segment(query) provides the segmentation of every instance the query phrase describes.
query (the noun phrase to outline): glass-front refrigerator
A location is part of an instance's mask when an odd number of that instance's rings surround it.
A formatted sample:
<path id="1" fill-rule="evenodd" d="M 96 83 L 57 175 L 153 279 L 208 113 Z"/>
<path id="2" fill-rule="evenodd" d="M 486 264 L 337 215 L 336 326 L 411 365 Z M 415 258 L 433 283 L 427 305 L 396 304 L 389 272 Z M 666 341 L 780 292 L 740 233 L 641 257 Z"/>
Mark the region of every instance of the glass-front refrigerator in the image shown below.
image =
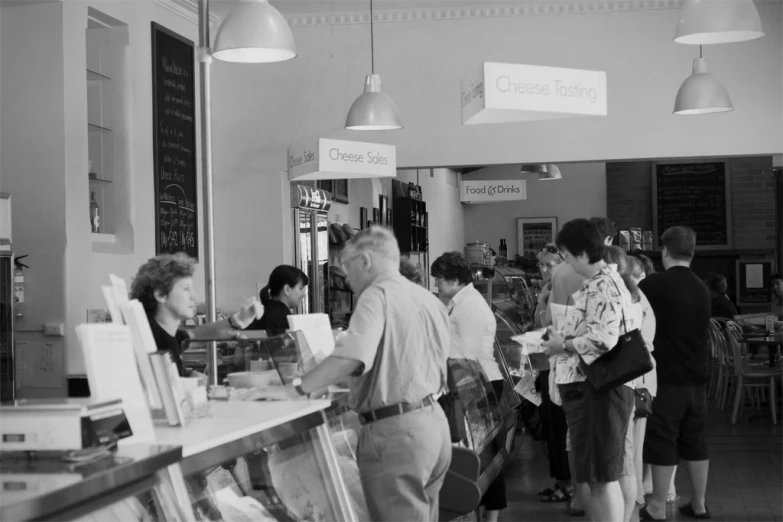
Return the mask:
<path id="1" fill-rule="evenodd" d="M 331 202 L 328 192 L 302 185 L 291 185 L 291 191 L 295 239 L 295 262 L 297 267 L 307 274 L 310 282 L 306 290 L 306 294 L 297 312 L 301 314 L 314 313 L 325 313 L 328 296 L 328 273 L 329 243 L 328 212 Z"/>

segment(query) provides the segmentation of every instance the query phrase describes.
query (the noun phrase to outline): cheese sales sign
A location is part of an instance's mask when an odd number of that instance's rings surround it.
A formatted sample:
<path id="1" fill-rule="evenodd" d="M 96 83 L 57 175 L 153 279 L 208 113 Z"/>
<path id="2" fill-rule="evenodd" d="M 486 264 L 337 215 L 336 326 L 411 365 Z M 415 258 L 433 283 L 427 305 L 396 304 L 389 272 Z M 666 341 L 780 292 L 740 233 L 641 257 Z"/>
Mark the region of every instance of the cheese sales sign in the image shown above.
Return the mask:
<path id="1" fill-rule="evenodd" d="M 464 203 L 487 203 L 507 201 L 526 200 L 526 180 L 475 180 L 467 181 L 463 180 L 460 184 L 460 200 Z"/>
<path id="2" fill-rule="evenodd" d="M 606 72 L 598 71 L 503 63 L 486 62 L 469 72 L 462 82 L 462 124 L 496 123 L 607 115 L 607 87 Z"/>
<path id="3" fill-rule="evenodd" d="M 396 177 L 396 147 L 391 145 L 321 138 L 302 141 L 288 150 L 288 176 L 290 181 L 303 180 L 351 179 L 385 177 Z"/>

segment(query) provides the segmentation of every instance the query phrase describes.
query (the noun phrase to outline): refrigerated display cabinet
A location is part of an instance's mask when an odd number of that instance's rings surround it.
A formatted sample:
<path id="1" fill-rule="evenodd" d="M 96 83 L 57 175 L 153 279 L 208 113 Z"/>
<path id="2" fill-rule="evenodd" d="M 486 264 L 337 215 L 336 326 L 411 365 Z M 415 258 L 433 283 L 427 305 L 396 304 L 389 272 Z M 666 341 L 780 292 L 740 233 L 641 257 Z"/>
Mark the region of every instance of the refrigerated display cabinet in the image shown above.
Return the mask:
<path id="1" fill-rule="evenodd" d="M 528 275 L 522 269 L 511 267 L 476 267 L 474 274 L 474 285 L 490 304 L 493 310 L 500 310 L 523 331 L 529 330 L 533 324 L 533 316 L 537 302 L 537 294 Z"/>
<path id="2" fill-rule="evenodd" d="M 181 465 L 187 491 L 188 503 L 198 520 L 313 521 L 356 521 L 357 517 L 352 507 L 323 410 L 332 404 L 326 400 L 272 402 L 211 402 L 209 417 L 197 419 L 184 427 L 156 427 L 156 440 L 182 444 L 183 459 Z"/>

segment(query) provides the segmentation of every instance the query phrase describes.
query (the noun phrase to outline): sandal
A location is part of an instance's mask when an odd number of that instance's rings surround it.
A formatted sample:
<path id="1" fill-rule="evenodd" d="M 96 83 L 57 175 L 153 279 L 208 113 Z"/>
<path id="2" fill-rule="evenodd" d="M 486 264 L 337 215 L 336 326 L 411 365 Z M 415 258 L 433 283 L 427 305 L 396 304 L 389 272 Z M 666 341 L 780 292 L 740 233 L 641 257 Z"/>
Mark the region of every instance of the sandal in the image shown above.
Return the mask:
<path id="1" fill-rule="evenodd" d="M 554 492 L 550 495 L 541 497 L 540 501 L 544 503 L 557 503 L 568 502 L 571 498 L 571 494 L 567 491 L 559 487 L 557 487 Z"/>
<path id="2" fill-rule="evenodd" d="M 694 510 L 690 502 L 686 505 L 679 507 L 679 511 L 682 515 L 687 516 L 691 518 L 698 519 L 710 519 L 711 515 L 705 503 L 705 513 L 698 514 Z"/>
<path id="3" fill-rule="evenodd" d="M 540 496 L 551 496 L 555 491 L 559 489 L 559 485 L 556 483 L 552 486 L 554 487 L 547 488 L 538 492 L 537 495 Z"/>
<path id="4" fill-rule="evenodd" d="M 663 521 L 668 520 L 665 518 L 661 519 L 657 519 L 653 517 L 652 516 L 648 511 L 647 506 L 643 507 L 639 510 L 639 517 L 640 521 Z"/>

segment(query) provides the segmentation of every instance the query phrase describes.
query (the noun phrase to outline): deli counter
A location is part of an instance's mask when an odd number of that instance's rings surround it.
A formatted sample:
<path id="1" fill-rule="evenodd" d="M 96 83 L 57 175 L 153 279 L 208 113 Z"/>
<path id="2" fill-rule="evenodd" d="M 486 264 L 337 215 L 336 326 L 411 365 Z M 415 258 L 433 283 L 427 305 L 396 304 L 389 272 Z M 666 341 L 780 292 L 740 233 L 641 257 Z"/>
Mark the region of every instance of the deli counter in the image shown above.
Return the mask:
<path id="1" fill-rule="evenodd" d="M 0 520 L 77 520 L 85 522 L 103 522 L 107 520 L 138 521 L 250 520 L 259 521 L 354 521 L 358 519 L 345 484 L 324 411 L 333 405 L 328 399 L 272 402 L 244 402 L 210 401 L 207 414 L 182 426 L 173 427 L 155 422 L 155 443 L 121 446 L 87 462 L 66 462 L 59 456 L 3 452 L 0 471 L 3 492 L 0 502 Z"/>

